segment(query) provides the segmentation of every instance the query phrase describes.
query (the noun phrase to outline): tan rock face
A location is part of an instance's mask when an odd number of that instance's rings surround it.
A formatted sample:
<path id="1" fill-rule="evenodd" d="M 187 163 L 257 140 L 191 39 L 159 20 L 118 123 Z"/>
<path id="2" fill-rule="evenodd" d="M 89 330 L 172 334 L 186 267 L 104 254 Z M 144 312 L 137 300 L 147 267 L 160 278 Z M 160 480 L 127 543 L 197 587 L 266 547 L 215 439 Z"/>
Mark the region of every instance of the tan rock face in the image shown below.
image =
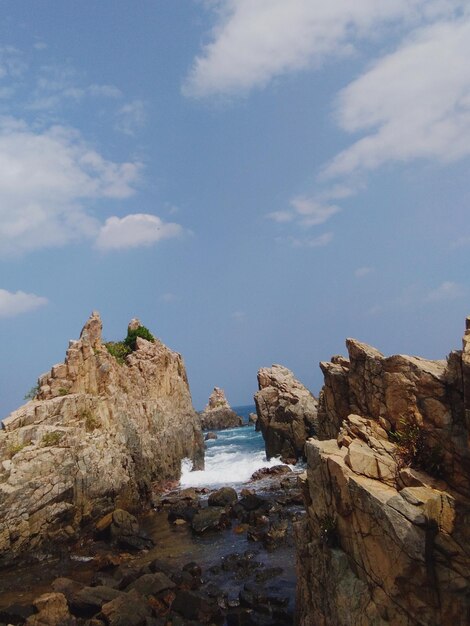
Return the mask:
<path id="1" fill-rule="evenodd" d="M 467 325 L 462 352 L 451 353 L 447 361 L 433 361 L 400 355 L 387 358 L 376 350 L 354 340 L 347 340 L 349 360 L 336 357 L 329 363 L 321 363 L 326 380 L 320 396 L 318 433 L 323 440 L 310 439 L 306 445 L 308 470 L 303 487 L 307 515 L 297 528 L 298 576 L 298 621 L 301 626 L 357 626 L 381 625 L 464 626 L 470 622 L 470 455 L 469 445 L 470 369 L 466 370 L 466 362 L 470 363 L 470 332 Z M 421 451 L 433 450 L 439 457 L 439 464 Z M 412 460 L 410 467 L 403 464 L 404 450 Z M 409 455 L 412 443 L 416 448 L 414 457 Z"/>
<path id="2" fill-rule="evenodd" d="M 259 390 L 254 397 L 258 418 L 256 424 L 257 430 L 261 430 L 265 443 L 267 457 L 279 456 L 283 459 L 298 459 L 304 457 L 304 445 L 307 438 L 316 432 L 317 420 L 317 401 L 305 386 L 296 379 L 291 371 L 279 365 L 274 365 L 270 368 L 261 368 L 258 373 L 258 380 Z"/>
<path id="3" fill-rule="evenodd" d="M 181 460 L 189 456 L 199 467 L 203 462 L 203 442 L 199 421 L 192 405 L 184 364 L 181 355 L 171 351 L 159 341 L 151 342 L 138 338 L 136 350 L 120 365 L 101 341 L 101 318 L 94 312 L 83 329 L 79 340 L 70 342 L 64 363 L 53 367 L 50 372 L 41 377 L 38 398 L 27 403 L 4 420 L 0 439 L 0 558 L 11 556 L 51 540 L 66 538 L 88 517 L 100 515 L 117 506 L 127 508 L 146 503 L 154 483 L 179 476 Z"/>

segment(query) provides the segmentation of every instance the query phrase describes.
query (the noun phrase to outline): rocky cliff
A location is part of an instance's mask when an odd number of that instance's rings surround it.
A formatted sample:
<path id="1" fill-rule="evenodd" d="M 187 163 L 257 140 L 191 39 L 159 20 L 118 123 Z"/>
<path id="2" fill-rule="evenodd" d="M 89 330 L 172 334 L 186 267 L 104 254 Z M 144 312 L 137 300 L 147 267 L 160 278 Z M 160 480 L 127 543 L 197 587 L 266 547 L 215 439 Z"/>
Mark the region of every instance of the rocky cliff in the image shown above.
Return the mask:
<path id="1" fill-rule="evenodd" d="M 83 328 L 79 340 L 70 342 L 65 361 L 40 378 L 36 397 L 6 418 L 0 436 L 0 561 L 43 544 L 73 536 L 83 521 L 106 512 L 116 505 L 129 508 L 146 504 L 155 483 L 179 477 L 181 459 L 191 457 L 198 468 L 203 464 L 203 441 L 198 417 L 193 408 L 182 356 L 165 347 L 157 338 L 152 342 L 136 336 L 132 353 L 117 358 L 110 353 L 101 338 L 102 324 L 99 314 L 93 313 Z M 134 319 L 130 327 L 136 329 L 140 323 Z"/>
<path id="2" fill-rule="evenodd" d="M 317 427 L 317 401 L 305 386 L 296 379 L 291 371 L 280 365 L 274 365 L 270 368 L 261 368 L 258 373 L 258 382 L 259 390 L 254 397 L 257 414 L 256 429 L 261 431 L 264 439 L 267 457 L 279 456 L 286 461 L 294 461 L 305 456 L 304 447 L 306 439 L 315 434 Z"/>
<path id="3" fill-rule="evenodd" d="M 433 361 L 401 355 L 385 357 L 375 349 L 354 340 L 347 340 L 349 359 L 334 357 L 331 362 L 320 364 L 326 380 L 319 399 L 318 434 L 322 440 L 310 439 L 306 445 L 308 467 L 304 487 L 307 516 L 297 527 L 298 569 L 298 622 L 304 626 L 357 626 L 382 625 L 463 626 L 470 623 L 470 321 L 468 318 L 462 351 L 452 352 L 445 361 Z"/>
<path id="4" fill-rule="evenodd" d="M 242 426 L 243 421 L 242 417 L 238 416 L 231 408 L 226 398 L 224 390 L 215 386 L 204 411 L 200 415 L 202 428 L 206 430 L 218 430 Z"/>

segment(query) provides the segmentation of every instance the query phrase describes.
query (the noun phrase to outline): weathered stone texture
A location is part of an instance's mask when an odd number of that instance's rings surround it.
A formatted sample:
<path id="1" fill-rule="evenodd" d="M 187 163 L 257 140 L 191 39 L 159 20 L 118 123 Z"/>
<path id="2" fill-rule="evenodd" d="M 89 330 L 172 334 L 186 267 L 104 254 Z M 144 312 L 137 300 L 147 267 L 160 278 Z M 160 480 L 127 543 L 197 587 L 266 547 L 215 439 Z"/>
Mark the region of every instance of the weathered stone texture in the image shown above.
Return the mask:
<path id="1" fill-rule="evenodd" d="M 304 457 L 304 445 L 307 438 L 315 434 L 317 426 L 317 401 L 305 386 L 296 379 L 291 371 L 279 365 L 274 365 L 270 368 L 263 368 L 259 370 L 258 375 L 259 390 L 254 397 L 257 413 L 256 429 L 261 431 L 264 439 L 267 457 L 280 456 L 285 460 L 295 460 Z"/>
<path id="2" fill-rule="evenodd" d="M 193 409 L 183 361 L 180 355 L 168 349 L 160 341 L 150 342 L 138 337 L 136 350 L 126 358 L 126 363 L 121 365 L 109 353 L 101 339 L 101 318 L 94 312 L 83 329 L 79 340 L 70 342 L 65 361 L 40 378 L 40 390 L 36 399 L 27 403 L 4 420 L 0 440 L 0 556 L 5 558 L 47 542 L 73 535 L 83 519 L 102 514 L 116 506 L 131 507 L 146 502 L 154 483 L 179 476 L 182 457 L 191 457 L 199 467 L 203 461 L 203 441 L 197 414 Z"/>
<path id="3" fill-rule="evenodd" d="M 349 360 L 335 357 L 333 363 L 321 363 L 326 380 L 320 398 L 318 432 L 322 440 L 310 439 L 306 445 L 308 467 L 303 489 L 307 515 L 297 526 L 298 565 L 298 621 L 301 626 L 363 626 L 378 625 L 463 626 L 470 623 L 470 460 L 469 438 L 470 365 L 470 331 L 468 321 L 462 352 L 452 352 L 447 361 L 433 361 L 401 355 L 386 358 L 376 350 L 354 340 L 347 340 Z M 405 467 L 394 440 L 394 432 L 403 429 L 407 423 L 416 425 L 428 448 L 435 448 L 442 458 L 438 477 L 430 475 L 431 467 Z"/>

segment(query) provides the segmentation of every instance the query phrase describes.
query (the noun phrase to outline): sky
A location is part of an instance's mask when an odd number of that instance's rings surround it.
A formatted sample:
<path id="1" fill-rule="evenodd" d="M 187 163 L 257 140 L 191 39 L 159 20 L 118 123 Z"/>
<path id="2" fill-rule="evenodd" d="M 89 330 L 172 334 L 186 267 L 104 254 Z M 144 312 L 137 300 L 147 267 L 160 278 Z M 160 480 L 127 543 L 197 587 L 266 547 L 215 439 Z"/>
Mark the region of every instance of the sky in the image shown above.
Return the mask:
<path id="1" fill-rule="evenodd" d="M 184 356 L 195 408 L 203 408 L 214 385 L 224 388 L 231 405 L 251 404 L 259 368 L 281 362 L 317 395 L 323 380 L 317 363 L 345 353 L 344 338 L 354 336 L 388 354 L 406 353 L 441 359 L 461 345 L 465 317 L 470 314 L 470 12 L 467 0 L 119 0 L 0 1 L 0 419 L 22 404 L 38 376 L 63 360 L 69 339 L 75 339 L 93 309 L 101 313 L 106 341 L 123 339 L 130 319 L 137 316 L 161 341 Z"/>

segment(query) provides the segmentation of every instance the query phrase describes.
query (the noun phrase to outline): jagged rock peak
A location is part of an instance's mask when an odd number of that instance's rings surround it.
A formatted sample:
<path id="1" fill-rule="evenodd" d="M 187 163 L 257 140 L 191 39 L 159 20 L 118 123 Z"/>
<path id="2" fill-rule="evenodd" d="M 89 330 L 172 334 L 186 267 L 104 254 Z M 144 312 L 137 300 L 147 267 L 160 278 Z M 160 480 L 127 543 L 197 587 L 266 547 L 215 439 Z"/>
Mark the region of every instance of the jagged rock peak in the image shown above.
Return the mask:
<path id="1" fill-rule="evenodd" d="M 102 321 L 99 312 L 93 311 L 83 328 L 80 334 L 80 339 L 83 343 L 87 343 L 93 347 L 95 347 L 101 344 L 102 332 Z"/>
<path id="2" fill-rule="evenodd" d="M 137 318 L 132 318 L 129 323 L 128 326 L 128 331 L 132 331 L 137 329 L 141 327 L 142 325 L 139 319 Z"/>
<path id="3" fill-rule="evenodd" d="M 224 390 L 215 386 L 209 398 L 208 403 L 201 414 L 201 425 L 204 430 L 219 430 L 241 426 L 244 420 L 232 410 L 226 398 Z"/>
<path id="4" fill-rule="evenodd" d="M 258 380 L 259 390 L 254 397 L 257 414 L 256 429 L 261 430 L 265 443 L 267 457 L 279 456 L 286 461 L 295 461 L 304 456 L 304 446 L 306 439 L 316 433 L 317 407 L 317 401 L 308 389 L 299 381 L 295 378 L 293 373 L 286 367 L 276 364 L 269 368 L 261 368 L 258 372 Z"/>
<path id="5" fill-rule="evenodd" d="M 223 408 L 231 408 L 226 398 L 224 390 L 218 387 L 214 387 L 214 388 L 209 398 L 208 404 L 206 406 L 205 411 L 213 410 Z"/>

